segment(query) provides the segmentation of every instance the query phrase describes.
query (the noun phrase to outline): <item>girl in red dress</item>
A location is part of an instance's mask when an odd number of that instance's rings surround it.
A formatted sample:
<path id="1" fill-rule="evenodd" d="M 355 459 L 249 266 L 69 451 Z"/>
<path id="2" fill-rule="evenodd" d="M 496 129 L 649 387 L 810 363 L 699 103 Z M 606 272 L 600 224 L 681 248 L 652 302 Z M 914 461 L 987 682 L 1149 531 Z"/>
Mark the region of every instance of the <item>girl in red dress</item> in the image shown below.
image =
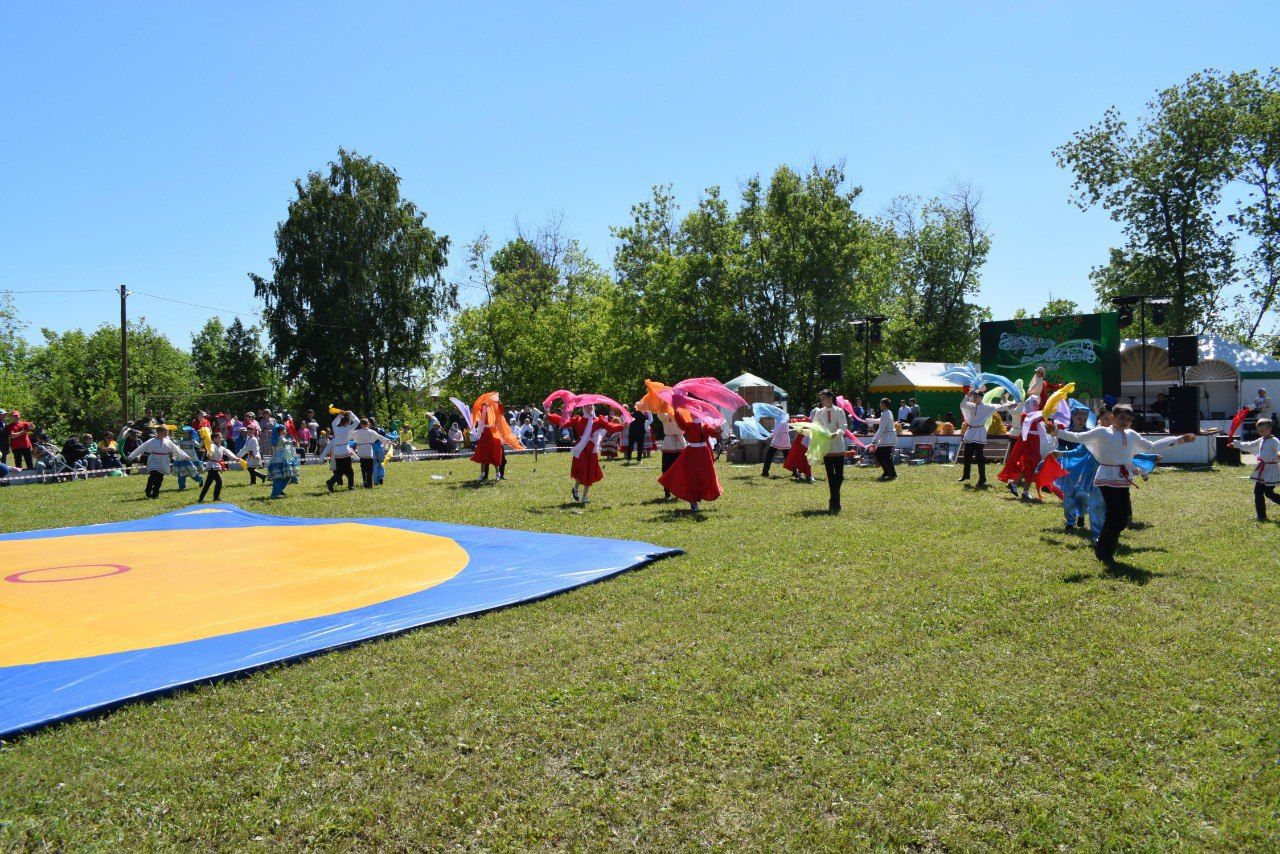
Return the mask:
<path id="1" fill-rule="evenodd" d="M 792 445 L 782 465 L 784 469 L 792 472 L 793 478 L 811 483 L 813 480 L 811 467 L 807 456 L 809 444 L 809 439 L 807 435 L 800 435 Z M 793 417 L 790 422 L 794 423 L 810 421 L 807 417 Z"/>
<path id="2" fill-rule="evenodd" d="M 674 409 L 674 420 L 688 444 L 673 464 L 659 479 L 660 484 L 679 499 L 689 502 L 691 511 L 697 512 L 701 501 L 715 501 L 723 492 L 715 472 L 710 440 L 719 436 L 719 429 L 694 420 L 684 407 L 688 399 L 677 390 L 673 395 L 671 403 Z"/>
<path id="3" fill-rule="evenodd" d="M 590 487 L 604 478 L 599 462 L 599 448 L 606 434 L 616 434 L 622 431 L 624 424 L 595 414 L 595 406 L 581 408 L 583 414 L 569 417 L 553 413 L 548 414 L 548 420 L 560 430 L 567 426 L 579 437 L 571 452 L 572 457 L 570 477 L 573 482 L 572 493 L 574 500 L 586 506 Z"/>
<path id="4" fill-rule="evenodd" d="M 472 410 L 474 425 L 473 431 L 478 431 L 470 460 L 481 465 L 481 475 L 476 482 L 481 483 L 487 481 L 490 466 L 496 467 L 496 481 L 504 480 L 506 460 L 504 445 L 515 450 L 522 450 L 523 446 L 513 434 L 507 421 L 497 392 L 487 392 L 477 399 Z"/>
<path id="5" fill-rule="evenodd" d="M 1041 462 L 1041 439 L 1047 435 L 1039 405 L 1039 398 L 1035 395 L 1028 395 L 1023 405 L 1021 432 L 1012 442 L 1007 453 L 1004 466 L 997 477 L 1006 484 L 1013 495 L 1018 496 L 1018 486 L 1022 486 L 1021 500 L 1030 501 L 1029 490 L 1036 480 L 1035 473 Z"/>

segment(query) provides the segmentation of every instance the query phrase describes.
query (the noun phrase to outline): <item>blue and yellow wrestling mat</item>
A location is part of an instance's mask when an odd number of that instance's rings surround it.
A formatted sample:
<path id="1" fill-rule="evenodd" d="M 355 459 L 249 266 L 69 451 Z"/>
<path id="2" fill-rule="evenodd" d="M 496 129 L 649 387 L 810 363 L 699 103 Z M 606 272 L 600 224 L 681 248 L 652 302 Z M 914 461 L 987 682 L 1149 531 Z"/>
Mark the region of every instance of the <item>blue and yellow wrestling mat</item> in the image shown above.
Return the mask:
<path id="1" fill-rule="evenodd" d="M 231 505 L 214 505 L 128 522 L 0 535 L 0 737 L 146 695 L 422 625 L 544 597 L 629 570 L 680 551 L 636 542 L 392 519 L 313 519 L 257 515 Z"/>

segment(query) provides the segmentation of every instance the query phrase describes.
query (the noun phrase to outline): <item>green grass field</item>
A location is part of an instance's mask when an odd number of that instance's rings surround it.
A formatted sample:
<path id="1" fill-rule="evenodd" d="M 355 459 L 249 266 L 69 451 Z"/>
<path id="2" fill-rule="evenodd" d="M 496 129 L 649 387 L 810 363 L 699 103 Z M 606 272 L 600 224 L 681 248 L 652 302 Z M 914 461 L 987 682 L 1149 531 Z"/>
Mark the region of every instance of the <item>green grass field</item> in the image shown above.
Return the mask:
<path id="1" fill-rule="evenodd" d="M 873 470 L 849 470 L 842 517 L 813 514 L 825 505 L 825 485 L 760 479 L 755 468 L 719 467 L 728 494 L 696 517 L 654 500 L 657 463 L 609 464 L 586 512 L 568 504 L 567 457 L 513 458 L 508 482 L 478 489 L 465 485 L 476 467 L 464 462 L 396 464 L 382 490 L 324 495 L 320 468 L 310 468 L 283 503 L 232 473 L 222 497 L 254 511 L 311 516 L 394 516 L 635 539 L 686 549 L 686 555 L 536 603 L 419 630 L 49 728 L 0 749 L 0 843 L 12 848 L 195 849 L 283 846 L 330 849 L 723 848 L 767 851 L 888 847 L 967 849 L 992 847 L 1276 849 L 1280 842 L 1280 724 L 1276 650 L 1280 628 L 1280 523 L 1255 524 L 1246 469 L 1160 472 L 1135 495 L 1135 518 L 1121 570 L 1103 574 L 1083 537 L 1062 532 L 1060 504 L 1022 505 L 1002 491 L 962 491 L 950 466 L 904 468 L 894 484 L 875 483 Z M 194 501 L 193 490 L 144 503 L 141 477 L 0 492 L 3 531 L 130 519 Z"/>

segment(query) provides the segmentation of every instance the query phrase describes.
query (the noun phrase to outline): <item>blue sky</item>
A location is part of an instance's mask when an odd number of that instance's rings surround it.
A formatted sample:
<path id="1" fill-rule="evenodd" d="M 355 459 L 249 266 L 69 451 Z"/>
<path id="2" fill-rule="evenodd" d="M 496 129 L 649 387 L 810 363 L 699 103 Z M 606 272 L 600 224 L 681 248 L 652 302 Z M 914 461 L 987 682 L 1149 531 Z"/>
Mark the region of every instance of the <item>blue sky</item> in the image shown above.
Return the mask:
<path id="1" fill-rule="evenodd" d="M 786 164 L 841 160 L 863 190 L 863 212 L 877 214 L 895 195 L 937 195 L 959 180 L 979 188 L 994 243 L 980 298 L 1000 317 L 1042 304 L 1048 293 L 1094 304 L 1086 273 L 1117 240 L 1118 230 L 1099 209 L 1083 214 L 1068 203 L 1069 180 L 1050 152 L 1113 104 L 1132 116 L 1155 91 L 1203 68 L 1243 69 L 1277 62 L 1280 3 L 701 3 L 693 4 L 224 2 L 216 3 L 12 3 L 0 24 L 1 156 L 5 177 L 0 216 L 0 290 L 68 290 L 116 287 L 247 313 L 257 307 L 246 272 L 268 273 L 275 225 L 283 217 L 294 179 L 327 163 L 343 145 L 396 167 L 406 195 L 428 211 L 430 225 L 453 238 L 456 271 L 464 244 L 484 228 L 498 241 L 556 211 L 597 260 L 608 264 L 614 247 L 609 232 L 656 183 L 671 182 L 686 205 L 713 183 L 733 193 L 744 178 Z M 41 328 L 93 327 L 119 318 L 113 293 L 16 295 L 31 339 Z M 138 295 L 130 306 L 184 347 L 210 312 Z"/>

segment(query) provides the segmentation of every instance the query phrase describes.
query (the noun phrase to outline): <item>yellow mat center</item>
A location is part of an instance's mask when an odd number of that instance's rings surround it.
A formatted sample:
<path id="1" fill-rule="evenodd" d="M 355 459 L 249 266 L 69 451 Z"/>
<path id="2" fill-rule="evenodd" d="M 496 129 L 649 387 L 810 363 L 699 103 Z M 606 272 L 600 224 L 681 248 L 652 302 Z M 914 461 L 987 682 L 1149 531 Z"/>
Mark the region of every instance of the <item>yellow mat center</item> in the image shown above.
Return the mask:
<path id="1" fill-rule="evenodd" d="M 306 526 L 258 526 L 244 528 L 91 534 L 0 542 L 0 667 L 68 659 L 173 644 L 337 613 L 382 602 L 430 588 L 456 575 L 468 564 L 467 552 L 451 538 L 354 522 Z"/>

